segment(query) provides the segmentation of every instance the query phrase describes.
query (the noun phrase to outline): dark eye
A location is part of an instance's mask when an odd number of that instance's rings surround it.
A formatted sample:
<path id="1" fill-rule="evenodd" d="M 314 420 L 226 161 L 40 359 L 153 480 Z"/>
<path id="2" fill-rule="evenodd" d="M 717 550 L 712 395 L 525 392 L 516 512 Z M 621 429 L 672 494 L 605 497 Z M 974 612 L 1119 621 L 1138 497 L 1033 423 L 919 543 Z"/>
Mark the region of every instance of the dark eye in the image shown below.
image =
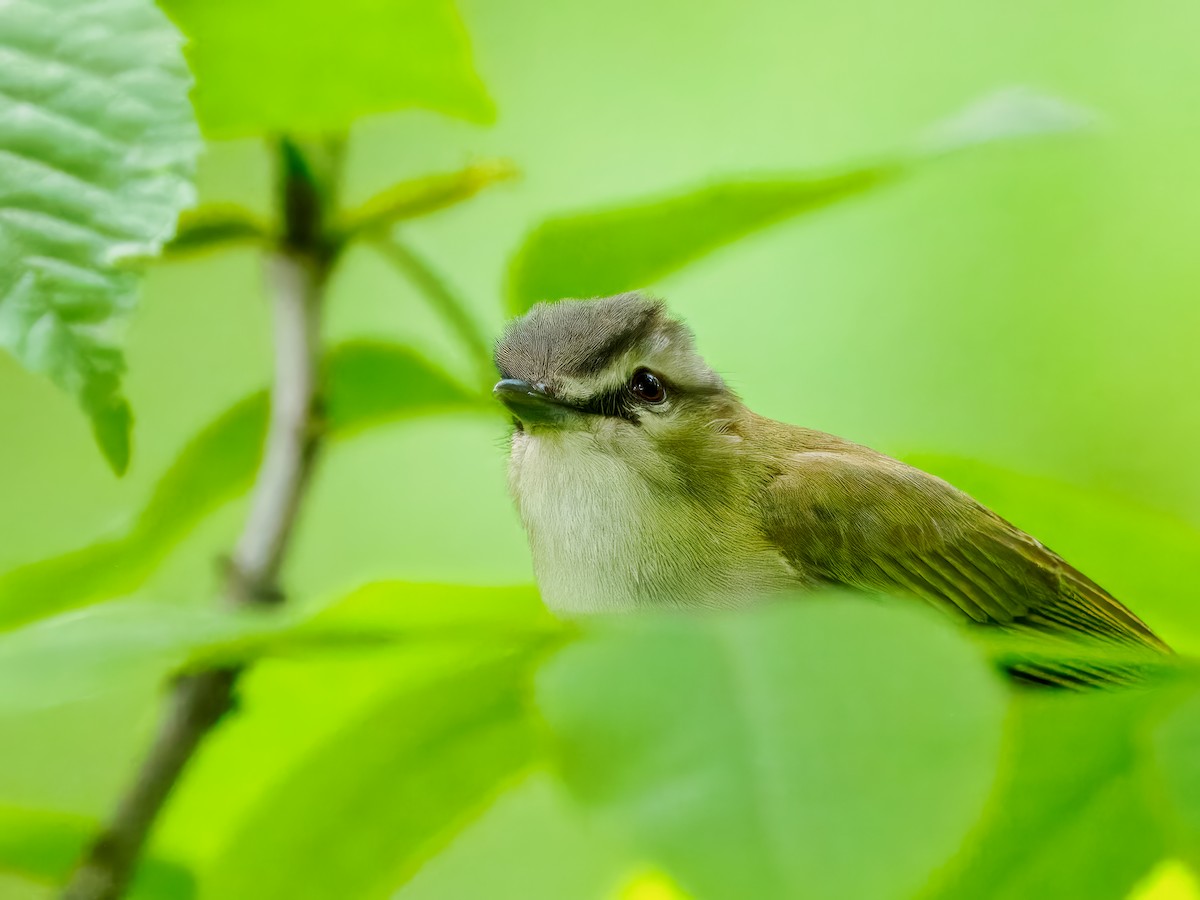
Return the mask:
<path id="1" fill-rule="evenodd" d="M 646 368 L 639 368 L 631 377 L 628 388 L 633 395 L 644 402 L 652 404 L 657 404 L 665 400 L 666 393 L 663 385 L 657 376 Z"/>

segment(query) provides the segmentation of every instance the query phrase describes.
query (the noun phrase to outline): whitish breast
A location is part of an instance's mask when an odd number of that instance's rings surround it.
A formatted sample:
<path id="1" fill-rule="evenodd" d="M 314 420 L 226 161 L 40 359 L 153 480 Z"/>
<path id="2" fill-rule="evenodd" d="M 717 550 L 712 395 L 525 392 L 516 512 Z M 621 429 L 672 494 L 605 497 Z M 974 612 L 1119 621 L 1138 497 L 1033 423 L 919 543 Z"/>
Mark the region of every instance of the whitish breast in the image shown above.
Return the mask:
<path id="1" fill-rule="evenodd" d="M 555 613 L 576 614 L 668 606 L 734 607 L 746 604 L 795 583 L 795 576 L 778 552 L 757 533 L 749 503 L 708 504 L 654 488 L 621 457 L 598 451 L 587 433 L 567 433 L 544 437 L 516 435 L 508 480 L 529 538 L 536 575 L 544 601 Z"/>

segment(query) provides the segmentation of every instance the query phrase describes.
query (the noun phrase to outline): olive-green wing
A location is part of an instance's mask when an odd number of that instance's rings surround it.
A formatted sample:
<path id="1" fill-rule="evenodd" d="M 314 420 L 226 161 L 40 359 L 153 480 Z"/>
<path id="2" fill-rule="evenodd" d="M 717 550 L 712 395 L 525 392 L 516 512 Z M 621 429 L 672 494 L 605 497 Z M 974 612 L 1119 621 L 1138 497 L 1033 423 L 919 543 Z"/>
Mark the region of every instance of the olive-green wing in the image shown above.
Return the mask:
<path id="1" fill-rule="evenodd" d="M 795 452 L 765 490 L 762 503 L 769 536 L 781 549 L 789 562 L 808 578 L 882 592 L 914 594 L 975 622 L 1057 633 L 1075 633 L 1163 650 L 1165 646 L 1137 616 L 1062 558 L 943 480 L 862 447 Z"/>

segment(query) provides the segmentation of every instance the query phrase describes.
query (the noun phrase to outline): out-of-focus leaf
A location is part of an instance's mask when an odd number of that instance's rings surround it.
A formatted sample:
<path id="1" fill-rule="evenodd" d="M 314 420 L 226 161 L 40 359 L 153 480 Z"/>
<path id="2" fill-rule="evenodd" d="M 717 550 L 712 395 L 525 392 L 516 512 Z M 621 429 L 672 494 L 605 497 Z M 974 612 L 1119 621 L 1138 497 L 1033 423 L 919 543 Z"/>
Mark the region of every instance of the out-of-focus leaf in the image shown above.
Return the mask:
<path id="1" fill-rule="evenodd" d="M 239 686 L 240 705 L 245 714 L 230 718 L 210 740 L 176 793 L 159 832 L 163 849 L 191 861 L 202 877 L 209 867 L 223 865 L 226 841 L 277 784 L 322 747 L 362 721 L 399 695 L 452 679 L 511 646 L 524 646 L 533 640 L 552 639 L 563 626 L 549 616 L 532 586 L 494 588 L 386 582 L 367 585 L 319 608 L 308 622 L 279 640 L 243 677 Z M 337 634 L 370 639 L 370 635 L 402 635 L 400 644 L 365 654 L 352 640 L 349 652 L 338 652 Z M 315 631 L 317 646 L 310 646 Z"/>
<path id="2" fill-rule="evenodd" d="M 643 201 L 594 212 L 550 218 L 528 235 L 510 264 L 506 294 L 510 313 L 518 316 L 539 300 L 607 295 L 649 285 L 721 247 L 768 226 L 807 211 L 813 211 L 895 179 L 903 169 L 893 162 L 825 175 L 730 180 L 692 189 L 671 197 Z"/>
<path id="3" fill-rule="evenodd" d="M 89 418 L 99 447 L 116 473 L 123 473 L 129 461 L 132 414 L 120 388 L 124 364 L 119 334 L 134 305 L 138 277 L 117 265 L 122 258 L 155 255 L 172 233 L 178 212 L 194 200 L 193 174 L 200 143 L 187 95 L 190 80 L 179 49 L 179 35 L 150 0 L 104 0 L 84 4 L 58 0 L 44 0 L 0 6 L 0 135 L 0 344 L 31 370 L 44 374 L 76 398 Z"/>
<path id="4" fill-rule="evenodd" d="M 703 898 L 910 897 L 936 866 L 952 854 L 983 809 L 998 761 L 1005 697 L 1001 684 L 973 647 L 923 608 L 808 598 L 741 614 L 699 619 L 634 621 L 569 646 L 539 677 L 540 703 L 559 741 L 564 778 L 584 806 L 634 842 L 636 851 L 664 865 L 685 890 Z"/>
<path id="5" fill-rule="evenodd" d="M 534 586 L 480 588 L 455 585 L 383 581 L 366 584 L 330 605 L 287 620 L 272 631 L 248 632 L 237 640 L 215 645 L 203 654 L 193 653 L 193 665 L 273 657 L 312 657 L 317 654 L 333 654 L 344 648 L 359 657 L 364 649 L 402 644 L 409 651 L 417 643 L 426 648 L 437 645 L 490 649 L 501 643 L 564 640 L 573 633 L 565 623 L 549 614 Z"/>
<path id="6" fill-rule="evenodd" d="M 146 506 L 125 535 L 15 569 L 0 577 L 0 627 L 8 627 L 39 617 L 127 593 L 139 586 L 166 555 L 204 516 L 249 487 L 257 467 L 266 430 L 268 400 L 265 392 L 242 399 L 193 438 L 161 479 Z M 348 435 L 377 422 L 438 413 L 488 408 L 486 399 L 476 397 L 406 348 L 370 342 L 351 342 L 334 349 L 325 362 L 327 425 L 333 437 Z"/>
<path id="7" fill-rule="evenodd" d="M 1184 521 L 1133 502 L 1046 478 L 1020 474 L 976 461 L 929 453 L 905 455 L 905 460 L 954 484 L 1051 547 L 1118 597 L 1176 649 L 1200 654 L 1200 606 L 1193 600 L 1200 595 L 1200 532 Z"/>
<path id="8" fill-rule="evenodd" d="M 490 650 L 499 644 L 557 640 L 567 633 L 562 623 L 549 616 L 533 588 L 464 588 L 459 586 L 382 582 L 362 587 L 336 603 L 315 612 L 243 610 L 120 601 L 73 612 L 0 633 L 0 716 L 18 714 L 97 696 L 134 683 L 154 683 L 175 672 L 221 664 L 237 664 L 268 656 L 305 657 L 349 649 L 359 653 L 371 647 L 418 643 L 453 644 Z"/>
<path id="9" fill-rule="evenodd" d="M 683 893 L 670 877 L 664 873 L 654 870 L 634 872 L 627 882 L 621 885 L 616 893 L 615 900 L 695 900 Z"/>
<path id="10" fill-rule="evenodd" d="M 1095 125 L 1098 117 L 1092 111 L 1066 102 L 1060 98 L 1038 92 L 1026 87 L 1008 87 L 982 97 L 955 114 L 927 128 L 914 143 L 911 154 L 920 158 L 953 153 L 997 142 L 1088 129 Z"/>
<path id="11" fill-rule="evenodd" d="M 935 888 L 922 895 L 929 900 L 1004 900 L 1033 897 L 1122 898 L 1164 851 L 1162 836 L 1144 789 L 1139 739 L 1155 697 L 1138 691 L 1076 695 L 1038 694 L 1021 697 L 1010 734 L 1004 780 L 990 803 L 990 815 Z"/>
<path id="12" fill-rule="evenodd" d="M 1139 882 L 1128 896 L 1127 900 L 1200 900 L 1200 879 L 1183 863 L 1176 859 L 1167 859 L 1161 861 Z"/>
<path id="13" fill-rule="evenodd" d="M 325 369 L 327 426 L 334 436 L 353 434 L 378 422 L 447 412 L 480 411 L 493 412 L 494 405 L 489 398 L 472 393 L 435 366 L 408 349 L 379 343 L 360 341 L 347 344 L 333 354 Z"/>
<path id="14" fill-rule="evenodd" d="M 1160 801 L 1168 818 L 1169 832 L 1174 839 L 1177 851 L 1200 871 L 1200 693 L 1195 693 L 1169 714 L 1163 722 L 1156 727 L 1151 744 L 1158 780 L 1162 787 Z"/>
<path id="15" fill-rule="evenodd" d="M 528 673 L 540 650 L 535 644 L 416 690 L 403 690 L 368 708 L 362 718 L 338 731 L 272 787 L 229 838 L 206 882 L 214 897 L 254 897 L 263 900 L 323 900 L 330 897 L 387 898 L 466 821 L 480 812 L 536 759 L 536 730 L 523 704 Z"/>
<path id="16" fill-rule="evenodd" d="M 277 634 L 292 625 L 292 620 L 279 615 L 145 603 L 119 602 L 43 620 L 0 634 L 0 716 L 26 713 L 97 696 L 131 684 L 156 682 L 196 657 L 226 656 L 254 640 Z"/>
<path id="17" fill-rule="evenodd" d="M 483 381 L 491 382 L 495 373 L 492 357 L 492 339 L 487 329 L 481 327 L 464 302 L 432 265 L 393 235 L 372 241 L 372 246 L 419 290 L 448 327 L 455 332 L 464 346 L 474 358 Z"/>
<path id="18" fill-rule="evenodd" d="M 96 833 L 98 824 L 87 819 L 50 812 L 0 807 L 0 871 L 18 875 L 34 881 L 50 884 L 60 883 L 66 877 Z M 190 872 L 179 864 L 150 855 L 141 862 L 128 891 L 129 900 L 191 900 L 196 894 L 194 880 Z"/>
<path id="19" fill-rule="evenodd" d="M 334 229 L 341 237 L 348 239 L 361 234 L 381 232 L 394 223 L 436 212 L 469 199 L 489 186 L 516 178 L 518 171 L 514 164 L 507 160 L 498 159 L 476 163 L 456 172 L 428 175 L 395 184 L 356 208 L 340 215 L 335 223 Z"/>
<path id="20" fill-rule="evenodd" d="M 180 218 L 175 237 L 164 247 L 164 255 L 170 258 L 184 256 L 238 243 L 255 243 L 265 241 L 270 229 L 252 213 L 235 204 L 212 204 L 185 211 Z"/>
<path id="21" fill-rule="evenodd" d="M 550 634 L 564 631 L 567 626 L 548 612 L 536 588 L 532 585 L 481 588 L 458 585 L 426 584 L 389 580 L 365 584 L 318 611 L 299 631 L 310 629 L 317 634 L 353 633 L 382 634 L 397 630 L 428 635 L 444 634 L 462 636 L 474 633 L 491 642 L 506 635 Z"/>
<path id="22" fill-rule="evenodd" d="M 197 80 L 194 98 L 201 123 L 209 137 L 225 138 L 276 133 L 344 132 L 361 115 L 418 107 L 481 123 L 491 122 L 495 109 L 472 64 L 467 34 L 450 0 L 349 0 L 336 4 L 311 0 L 164 0 L 163 6 L 190 39 L 186 52 Z"/>
<path id="23" fill-rule="evenodd" d="M 773 224 L 821 208 L 891 182 L 930 159 L 996 141 L 1079 129 L 1090 121 L 1084 113 L 1057 100 L 1022 91 L 1007 91 L 987 97 L 932 128 L 913 145 L 870 164 L 814 174 L 796 173 L 763 178 L 743 178 L 720 181 L 666 197 L 639 201 L 593 212 L 566 215 L 545 221 L 528 235 L 510 263 L 506 292 L 510 314 L 521 314 L 537 301 L 571 297 L 593 297 L 646 287 L 719 248 Z"/>

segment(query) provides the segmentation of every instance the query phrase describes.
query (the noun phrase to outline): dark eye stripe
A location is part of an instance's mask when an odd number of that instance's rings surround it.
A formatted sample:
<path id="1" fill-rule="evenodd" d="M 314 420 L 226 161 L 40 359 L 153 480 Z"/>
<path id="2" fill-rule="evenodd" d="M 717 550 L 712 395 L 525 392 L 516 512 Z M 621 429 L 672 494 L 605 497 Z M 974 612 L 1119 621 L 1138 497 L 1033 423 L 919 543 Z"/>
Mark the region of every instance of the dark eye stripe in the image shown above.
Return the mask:
<path id="1" fill-rule="evenodd" d="M 638 420 L 634 413 L 634 405 L 624 387 L 602 394 L 590 399 L 579 407 L 585 412 L 599 415 L 622 418 L 637 424 Z"/>

